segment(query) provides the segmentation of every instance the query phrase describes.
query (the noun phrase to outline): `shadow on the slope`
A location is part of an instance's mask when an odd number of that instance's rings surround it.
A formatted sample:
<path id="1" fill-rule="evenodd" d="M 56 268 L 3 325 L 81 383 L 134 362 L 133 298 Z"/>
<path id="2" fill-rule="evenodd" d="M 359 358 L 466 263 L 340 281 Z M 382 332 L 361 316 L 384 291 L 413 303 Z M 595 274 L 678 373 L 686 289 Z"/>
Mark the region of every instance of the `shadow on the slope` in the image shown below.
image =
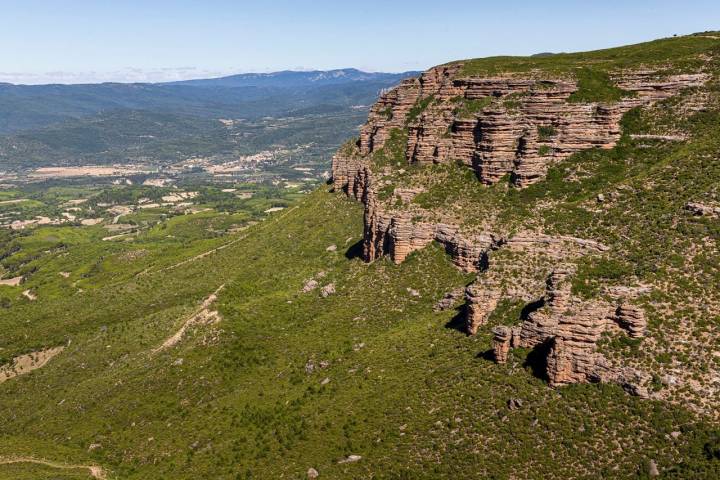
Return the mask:
<path id="1" fill-rule="evenodd" d="M 350 260 L 358 258 L 362 258 L 363 248 L 363 240 L 361 239 L 355 243 L 351 246 L 348 249 L 345 253 L 345 257 Z"/>
<path id="2" fill-rule="evenodd" d="M 445 328 L 453 329 L 466 334 L 466 308 L 464 304 L 455 308 L 456 314 L 445 324 Z"/>
<path id="3" fill-rule="evenodd" d="M 495 358 L 494 351 L 493 349 L 490 349 L 483 352 L 479 352 L 476 356 L 476 358 L 485 360 L 493 362 L 495 362 Z"/>
<path id="4" fill-rule="evenodd" d="M 545 304 L 544 298 L 540 298 L 540 299 L 532 302 L 526 305 L 522 308 L 520 316 L 521 320 L 528 320 L 530 314 L 542 308 Z"/>
<path id="5" fill-rule="evenodd" d="M 543 380 L 548 381 L 547 370 L 547 360 L 552 344 L 552 339 L 550 339 L 538 345 L 529 352 L 523 364 L 523 367 L 529 367 L 531 370 L 534 376 Z"/>

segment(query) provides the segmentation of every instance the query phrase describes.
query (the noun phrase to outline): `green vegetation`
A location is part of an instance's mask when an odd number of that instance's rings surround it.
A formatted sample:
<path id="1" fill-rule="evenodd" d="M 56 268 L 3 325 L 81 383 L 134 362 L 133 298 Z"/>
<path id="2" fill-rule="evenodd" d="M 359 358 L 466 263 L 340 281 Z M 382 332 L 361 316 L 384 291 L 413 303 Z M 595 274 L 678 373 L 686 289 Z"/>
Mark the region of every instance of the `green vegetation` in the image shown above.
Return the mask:
<path id="1" fill-rule="evenodd" d="M 488 106 L 492 103 L 492 97 L 486 97 L 479 99 L 467 99 L 463 97 L 456 97 L 452 99 L 453 103 L 457 104 L 452 113 L 457 117 L 462 119 L 471 118 Z"/>
<path id="2" fill-rule="evenodd" d="M 540 141 L 546 141 L 550 139 L 555 136 L 557 132 L 554 126 L 550 125 L 542 125 L 537 127 L 538 135 Z"/>
<path id="3" fill-rule="evenodd" d="M 627 284 L 631 279 L 633 272 L 633 266 L 623 261 L 614 258 L 596 257 L 588 256 L 580 261 L 578 270 L 573 277 L 572 293 L 585 298 L 591 298 L 596 297 L 601 293 L 600 289 L 602 285 L 623 284 Z"/>
<path id="4" fill-rule="evenodd" d="M 551 154 L 552 153 L 552 149 L 550 146 L 546 145 L 540 145 L 538 149 L 538 155 L 543 156 L 547 156 Z"/>
<path id="5" fill-rule="evenodd" d="M 414 199 L 414 203 L 426 209 L 432 209 L 442 205 L 448 205 L 460 199 L 474 205 L 487 205 L 497 202 L 500 198 L 504 197 L 505 185 L 497 185 L 487 188 L 479 185 L 473 170 L 461 164 L 440 164 L 427 167 L 413 177 L 416 183 L 425 185 L 427 190 L 419 194 Z M 469 219 L 472 214 L 469 210 L 464 217 Z"/>
<path id="6" fill-rule="evenodd" d="M 503 56 L 464 60 L 460 76 L 489 76 L 505 73 L 529 73 L 535 71 L 552 75 L 574 75 L 578 68 L 591 66 L 594 71 L 604 72 L 641 67 L 655 67 L 669 73 L 675 71 L 683 71 L 699 67 L 704 61 L 702 55 L 719 52 L 718 42 L 712 36 L 718 36 L 717 32 L 708 32 L 704 34 L 662 39 L 633 45 L 587 52 L 569 53 L 561 53 L 549 56 L 515 57 Z"/>
<path id="7" fill-rule="evenodd" d="M 140 256 L 127 254 L 148 248 L 148 243 L 106 244 L 68 241 L 65 252 L 47 252 L 28 282 L 40 295 L 37 302 L 19 302 L 0 317 L 3 352 L 9 356 L 51 345 L 69 345 L 43 369 L 0 385 L 0 446 L 5 454 L 38 456 L 80 464 L 100 464 L 111 472 L 111 478 L 302 478 L 310 465 L 329 478 L 394 478 L 533 477 L 556 478 L 577 476 L 577 461 L 587 476 L 633 478 L 651 457 L 666 471 L 674 469 L 711 478 L 718 466 L 704 456 L 707 432 L 684 410 L 630 397 L 615 386 L 585 385 L 553 391 L 523 367 L 509 373 L 510 365 L 524 360 L 519 350 L 506 368 L 477 356 L 490 348 L 490 332 L 471 338 L 446 326 L 456 312 L 432 313 L 432 304 L 446 292 L 471 280 L 450 264 L 441 248 L 435 246 L 414 254 L 399 267 L 382 260 L 369 265 L 342 255 L 362 234 L 361 205 L 318 190 L 295 208 L 251 228 L 240 236 L 198 241 L 191 232 L 186 249 L 160 248 Z M 216 305 L 224 319 L 217 326 L 197 326 L 178 346 L 153 356 L 150 351 L 176 330 L 198 304 L 221 284 L 226 284 Z M 304 281 L 324 271 L 323 284 L 334 282 L 338 292 L 326 298 L 300 291 Z M 172 270 L 161 268 L 224 243 L 230 247 Z M 508 304 L 497 310 L 495 321 L 505 323 L 518 316 L 519 304 Z M 33 477 L 15 467 L 0 467 L 0 478 Z M 621 453 L 604 448 L 610 438 L 626 446 Z M 521 410 L 508 411 L 508 398 L 524 399 Z M 351 453 L 364 457 L 358 463 L 337 463 Z M 670 443 L 665 436 L 678 429 L 684 435 Z M 59 233 L 38 229 L 38 239 Z M 338 253 L 325 251 L 329 244 L 339 245 Z M 420 292 L 419 298 L 408 294 L 408 287 Z M 439 456 L 413 454 L 435 451 Z M 92 442 L 102 447 L 87 451 Z M 72 272 L 65 280 L 59 271 Z M 306 372 L 310 360 L 316 367 Z"/>
<path id="8" fill-rule="evenodd" d="M 88 468 L 76 468 L 66 469 L 28 463 L 17 463 L 5 465 L 0 464 L 0 479 L 5 480 L 36 480 L 41 479 L 64 480 L 92 480 L 93 478 L 89 473 Z"/>
<path id="9" fill-rule="evenodd" d="M 632 92 L 625 91 L 615 86 L 608 73 L 588 68 L 582 68 L 575 72 L 578 84 L 578 90 L 571 94 L 567 101 L 579 103 L 600 102 L 610 103 L 618 101 L 624 97 L 631 96 Z"/>
<path id="10" fill-rule="evenodd" d="M 435 99 L 433 95 L 431 95 L 424 98 L 418 99 L 411 109 L 408 113 L 406 122 L 411 123 L 415 122 L 419 117 Z"/>
<path id="11" fill-rule="evenodd" d="M 395 128 L 390 131 L 389 137 L 385 142 L 384 146 L 373 154 L 372 162 L 373 168 L 396 167 L 406 164 L 405 155 L 405 150 L 407 145 L 408 135 L 407 130 L 403 129 Z"/>
<path id="12" fill-rule="evenodd" d="M 521 105 L 521 99 L 526 95 L 521 92 L 516 92 L 510 94 L 503 97 L 502 103 L 506 110 L 513 112 L 519 109 Z M 542 88 L 544 83 L 537 84 Z"/>
<path id="13" fill-rule="evenodd" d="M 5 169 L 20 170 L 51 165 L 130 163 L 164 165 L 193 156 L 232 158 L 278 148 L 305 147 L 292 155 L 293 160 L 328 158 L 342 141 L 355 133 L 358 125 L 367 117 L 367 110 L 356 106 L 372 104 L 381 90 L 393 86 L 413 73 L 348 74 L 329 83 L 284 78 L 305 75 L 298 72 L 287 72 L 280 75 L 256 76 L 235 86 L 237 79 L 212 81 L 183 82 L 176 84 L 121 84 L 115 83 L 75 85 L 0 85 L 0 164 Z"/>
<path id="14" fill-rule="evenodd" d="M 236 160 L 238 156 L 255 154 L 264 151 L 287 150 L 279 153 L 278 159 L 298 163 L 330 158 L 340 144 L 357 131 L 357 127 L 368 116 L 365 110 L 349 109 L 341 111 L 299 114 L 291 118 L 262 118 L 254 120 L 238 120 L 231 124 L 224 124 L 217 120 L 187 115 L 141 111 L 112 111 L 88 118 L 73 119 L 45 127 L 0 136 L 0 164 L 13 170 L 23 170 L 52 165 L 72 166 L 120 163 L 153 166 L 165 166 L 193 157 L 208 157 L 218 162 Z"/>

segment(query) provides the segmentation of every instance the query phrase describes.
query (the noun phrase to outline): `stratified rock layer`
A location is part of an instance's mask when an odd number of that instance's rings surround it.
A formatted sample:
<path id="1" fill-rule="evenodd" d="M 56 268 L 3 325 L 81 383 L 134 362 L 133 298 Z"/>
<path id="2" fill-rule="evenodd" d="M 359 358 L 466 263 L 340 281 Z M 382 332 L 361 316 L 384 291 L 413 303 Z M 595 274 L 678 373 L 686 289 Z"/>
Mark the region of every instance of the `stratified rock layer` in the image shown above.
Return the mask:
<path id="1" fill-rule="evenodd" d="M 544 347 L 547 380 L 551 386 L 601 381 L 606 382 L 617 382 L 632 388 L 634 393 L 641 393 L 642 389 L 639 383 L 640 374 L 631 369 L 613 366 L 597 349 L 597 344 L 603 334 L 619 325 L 632 337 L 637 338 L 644 336 L 645 322 L 643 311 L 629 304 L 614 305 L 604 301 L 581 301 L 572 297 L 569 280 L 574 270 L 569 266 L 560 266 L 552 272 L 548 278 L 543 307 L 529 314 L 521 325 L 513 327 L 500 326 L 493 329 L 493 345 L 494 357 L 498 363 L 506 363 L 511 347 L 533 348 Z"/>
<path id="2" fill-rule="evenodd" d="M 661 76 L 651 71 L 624 72 L 613 76 L 617 86 L 628 93 L 624 98 L 614 103 L 576 102 L 572 96 L 579 88 L 574 80 L 553 78 L 521 78 L 516 76 L 476 77 L 457 77 L 463 66 L 455 64 L 436 67 L 425 72 L 417 79 L 410 79 L 383 95 L 372 109 L 368 121 L 361 131 L 359 146 L 361 155 L 367 155 L 382 147 L 394 128 L 408 128 L 406 156 L 409 163 L 427 164 L 459 161 L 473 168 L 481 182 L 493 184 L 509 173 L 518 187 L 528 185 L 542 178 L 551 164 L 580 151 L 595 147 L 612 148 L 621 136 L 621 116 L 632 108 L 668 98 L 684 88 L 700 86 L 708 79 L 705 74 L 692 74 Z M 462 113 L 461 105 L 478 102 L 484 107 L 470 114 Z M 424 112 L 412 111 L 423 106 Z"/>
<path id="3" fill-rule="evenodd" d="M 647 326 L 642 310 L 630 304 L 622 292 L 632 289 L 618 289 L 610 301 L 580 301 L 571 294 L 570 279 L 575 269 L 567 261 L 582 255 L 607 253 L 608 247 L 594 240 L 565 236 L 552 236 L 536 230 L 502 234 L 492 231 L 492 222 L 465 231 L 450 208 L 438 212 L 425 210 L 412 201 L 424 188 L 398 186 L 394 190 L 381 175 L 376 186 L 372 170 L 404 172 L 397 163 L 397 130 L 408 133 L 403 155 L 406 162 L 417 166 L 458 162 L 472 169 L 481 183 L 493 184 L 508 176 L 519 189 L 542 179 L 552 164 L 589 148 L 609 149 L 616 145 L 621 135 L 620 119 L 630 109 L 668 98 L 686 88 L 702 86 L 708 78 L 705 74 L 660 75 L 650 71 L 618 72 L 611 77 L 624 96 L 617 103 L 577 102 L 579 86 L 571 77 L 552 78 L 537 72 L 525 76 L 461 77 L 462 64 L 449 64 L 430 69 L 418 78 L 405 80 L 397 87 L 383 94 L 373 108 L 356 144 L 343 147 L 333 159 L 333 187 L 364 203 L 363 259 L 370 262 L 386 255 L 395 263 L 403 262 L 409 254 L 435 241 L 442 245 L 456 266 L 467 272 L 480 272 L 478 280 L 466 289 L 465 319 L 468 334 L 476 334 L 503 298 L 527 299 L 540 265 L 557 265 L 547 281 L 545 294 L 539 305 L 525 312 L 521 326 L 494 328 L 493 347 L 497 362 L 505 362 L 512 347 L 540 348 L 546 353 L 547 377 L 552 386 L 591 381 L 615 381 L 630 387 L 636 393 L 643 393 L 637 372 L 613 366 L 596 348 L 602 333 L 623 328 L 632 338 L 643 338 Z M 537 262 L 528 265 L 529 275 L 512 285 L 498 283 L 496 277 L 483 275 L 491 268 L 491 256 L 501 249 L 511 258 L 534 258 Z M 688 205 L 692 212 L 705 215 L 711 210 Z M 388 152 L 392 150 L 392 166 L 388 166 Z M 392 146 L 379 153 L 392 137 Z M 372 163 L 375 157 L 385 159 L 379 163 Z"/>
<path id="4" fill-rule="evenodd" d="M 489 316 L 495 309 L 502 296 L 502 292 L 496 287 L 491 285 L 476 282 L 466 288 L 466 329 L 468 334 L 475 335 L 480 327 L 486 323 Z"/>

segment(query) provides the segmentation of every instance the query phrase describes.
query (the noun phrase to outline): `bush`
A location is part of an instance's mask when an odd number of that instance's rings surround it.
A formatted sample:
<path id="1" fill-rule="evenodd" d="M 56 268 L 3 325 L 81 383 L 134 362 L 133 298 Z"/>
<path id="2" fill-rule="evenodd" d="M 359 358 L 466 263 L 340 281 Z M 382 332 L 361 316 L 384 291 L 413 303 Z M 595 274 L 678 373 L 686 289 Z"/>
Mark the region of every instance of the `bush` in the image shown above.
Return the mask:
<path id="1" fill-rule="evenodd" d="M 578 90 L 571 94 L 567 101 L 572 102 L 582 103 L 597 102 L 605 102 L 609 103 L 616 102 L 625 97 L 633 95 L 633 92 L 626 91 L 619 88 L 613 82 L 608 73 L 601 71 L 585 67 L 576 72 Z"/>
<path id="2" fill-rule="evenodd" d="M 541 141 L 550 139 L 555 136 L 557 132 L 554 126 L 550 125 L 543 125 L 537 127 L 538 135 Z"/>

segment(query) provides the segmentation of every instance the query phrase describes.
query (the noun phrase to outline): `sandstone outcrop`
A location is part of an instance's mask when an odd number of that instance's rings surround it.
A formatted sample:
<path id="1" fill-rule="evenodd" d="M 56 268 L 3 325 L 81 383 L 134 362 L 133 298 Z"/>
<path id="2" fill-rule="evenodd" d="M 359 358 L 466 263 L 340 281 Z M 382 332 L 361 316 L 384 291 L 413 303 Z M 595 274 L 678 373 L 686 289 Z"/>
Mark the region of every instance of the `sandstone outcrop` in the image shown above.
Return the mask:
<path id="1" fill-rule="evenodd" d="M 336 293 L 336 288 L 334 283 L 332 283 L 325 285 L 321 290 L 320 295 L 322 298 L 326 298 Z"/>
<path id="2" fill-rule="evenodd" d="M 521 232 L 509 238 L 504 238 L 491 232 L 487 233 L 464 234 L 457 225 L 442 223 L 414 222 L 412 213 L 388 211 L 376 200 L 374 192 L 371 190 L 361 196 L 365 203 L 365 212 L 363 246 L 363 258 L 369 262 L 386 255 L 395 263 L 402 263 L 411 252 L 424 248 L 433 241 L 440 243 L 451 257 L 456 266 L 467 272 L 477 272 L 487 267 L 489 253 L 500 248 L 507 248 L 514 251 L 523 252 L 541 251 L 547 255 L 562 259 L 571 251 L 579 253 L 598 253 L 607 251 L 608 247 L 596 241 L 568 236 L 553 236 L 532 232 Z"/>
<path id="3" fill-rule="evenodd" d="M 515 184 L 522 187 L 541 179 L 550 165 L 579 151 L 595 147 L 612 148 L 621 136 L 620 119 L 631 108 L 665 99 L 686 88 L 701 86 L 709 78 L 703 74 L 690 74 L 662 76 L 652 71 L 620 72 L 612 76 L 616 85 L 628 94 L 615 103 L 577 102 L 571 96 L 580 88 L 573 78 L 525 78 L 514 75 L 487 77 L 458 77 L 463 67 L 459 64 L 439 66 L 429 70 L 416 79 L 410 79 L 383 95 L 371 111 L 367 124 L 361 130 L 359 145 L 361 155 L 367 155 L 382 147 L 394 128 L 408 128 L 406 156 L 409 163 L 427 164 L 460 161 L 474 169 L 480 181 L 490 184 L 498 182 L 504 175 L 511 174 Z M 481 108 L 470 114 L 458 114 L 459 106 L 478 101 Z M 423 107 L 423 112 L 414 111 Z"/>
<path id="4" fill-rule="evenodd" d="M 652 71 L 619 71 L 610 75 L 621 98 L 610 103 L 581 101 L 585 93 L 575 78 L 538 72 L 481 77 L 463 76 L 461 63 L 438 66 L 384 93 L 373 107 L 356 143 L 344 146 L 333 159 L 333 188 L 364 203 L 363 259 L 369 262 L 385 256 L 401 264 L 409 254 L 435 241 L 442 245 L 456 266 L 466 272 L 480 272 L 478 279 L 465 290 L 465 323 L 467 334 L 475 335 L 504 298 L 528 300 L 542 294 L 542 274 L 550 264 L 556 266 L 546 281 L 544 297 L 525 308 L 521 325 L 493 328 L 493 354 L 499 363 L 506 362 L 512 348 L 538 349 L 545 357 L 545 372 L 551 386 L 582 382 L 609 381 L 621 383 L 636 394 L 644 394 L 641 375 L 631 369 L 616 366 L 598 351 L 598 342 L 605 333 L 644 338 L 647 326 L 643 311 L 629 302 L 646 287 L 612 287 L 606 300 L 583 301 L 572 295 L 573 260 L 582 255 L 606 253 L 610 248 L 598 241 L 564 235 L 547 235 L 538 224 L 525 231 L 500 232 L 492 218 L 464 226 L 461 212 L 454 212 L 468 205 L 444 205 L 436 212 L 424 208 L 414 199 L 426 189 L 416 183 L 396 184 L 395 180 L 408 172 L 394 165 L 403 158 L 413 169 L 432 164 L 461 164 L 472 170 L 481 184 L 495 184 L 508 177 L 518 189 L 543 179 L 549 167 L 571 155 L 592 148 L 612 149 L 622 137 L 620 120 L 629 109 L 662 101 L 688 88 L 701 86 L 710 78 L 704 74 L 661 75 Z M 518 262 L 528 262 L 526 268 L 514 268 L 522 277 L 512 285 L 501 281 L 490 273 L 495 255 Z M 698 215 L 715 215 L 719 212 L 702 204 L 688 204 L 687 209 Z M 407 134 L 403 155 L 397 157 L 396 142 Z M 438 310 L 453 305 L 454 297 L 441 300 Z M 392 150 L 392 167 L 387 161 Z M 601 193 L 598 203 L 606 201 Z"/>
<path id="5" fill-rule="evenodd" d="M 605 305 L 592 302 L 587 302 L 576 311 L 568 315 L 561 315 L 558 319 L 558 324 L 554 335 L 550 341 L 551 347 L 547 357 L 547 377 L 551 386 L 555 386 L 576 383 L 583 383 L 594 380 L 600 380 L 599 369 L 607 369 L 603 356 L 596 352 L 597 344 L 601 336 L 606 329 L 612 309 Z"/>
<path id="6" fill-rule="evenodd" d="M 693 214 L 699 216 L 720 217 L 720 206 L 715 206 L 707 205 L 697 202 L 690 202 L 685 205 L 685 209 L 689 211 Z"/>
<path id="7" fill-rule="evenodd" d="M 489 316 L 495 309 L 502 296 L 502 292 L 495 286 L 476 282 L 467 287 L 466 292 L 466 330 L 468 334 L 475 335 L 480 327 L 486 323 Z"/>
<path id="8" fill-rule="evenodd" d="M 366 261 L 373 261 L 385 255 L 389 256 L 394 263 L 401 263 L 412 252 L 423 248 L 434 240 L 443 245 L 457 266 L 465 271 L 472 272 L 480 270 L 484 264 L 488 252 L 501 244 L 500 240 L 493 235 L 475 235 L 466 237 L 460 233 L 459 227 L 447 224 L 415 223 L 409 213 L 386 213 L 378 203 L 371 192 L 366 198 L 363 256 Z"/>
<path id="9" fill-rule="evenodd" d="M 335 154 L 332 160 L 332 176 L 333 188 L 337 191 L 342 191 L 359 201 L 363 200 L 362 196 L 369 186 L 369 171 L 364 159 L 360 156 L 355 147 L 348 145 L 343 148 Z"/>
<path id="10" fill-rule="evenodd" d="M 627 331 L 629 337 L 638 338 L 644 336 L 646 325 L 643 312 L 638 307 L 624 303 L 617 305 L 601 300 L 582 301 L 572 296 L 570 280 L 574 269 L 570 266 L 564 265 L 555 269 L 548 277 L 543 306 L 528 315 L 521 325 L 512 327 L 498 326 L 493 329 L 493 353 L 497 363 L 506 363 L 511 348 L 519 347 L 528 348 L 544 347 L 546 376 L 551 386 L 559 386 L 575 383 L 598 382 L 617 382 L 632 388 L 633 392 L 639 394 L 643 392 L 638 380 L 640 375 L 632 369 L 614 366 L 597 350 L 599 341 L 604 333 L 611 331 L 617 326 Z"/>
<path id="11" fill-rule="evenodd" d="M 645 335 L 647 326 L 647 322 L 644 313 L 644 311 L 635 306 L 628 304 L 623 304 L 618 307 L 615 318 L 619 326 L 627 331 L 628 335 L 632 338 L 643 338 Z"/>
<path id="12" fill-rule="evenodd" d="M 506 363 L 510 349 L 516 347 L 517 345 L 513 344 L 513 340 L 518 338 L 519 329 L 516 327 L 498 326 L 493 329 L 493 340 L 492 344 L 495 361 L 500 364 Z"/>

